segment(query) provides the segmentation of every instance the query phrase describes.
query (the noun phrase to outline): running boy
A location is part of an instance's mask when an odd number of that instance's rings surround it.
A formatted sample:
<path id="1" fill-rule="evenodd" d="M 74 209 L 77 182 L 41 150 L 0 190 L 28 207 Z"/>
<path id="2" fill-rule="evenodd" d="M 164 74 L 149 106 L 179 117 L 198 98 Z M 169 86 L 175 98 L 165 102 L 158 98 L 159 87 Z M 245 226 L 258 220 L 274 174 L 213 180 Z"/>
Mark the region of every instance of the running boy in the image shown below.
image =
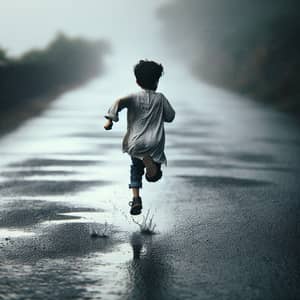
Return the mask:
<path id="1" fill-rule="evenodd" d="M 138 92 L 117 100 L 110 108 L 105 116 L 107 120 L 104 126 L 106 130 L 112 129 L 113 123 L 119 121 L 118 112 L 127 107 L 127 132 L 123 140 L 123 152 L 127 152 L 131 157 L 132 163 L 130 173 L 130 182 L 129 187 L 133 193 L 133 199 L 130 203 L 131 208 L 130 212 L 133 216 L 140 214 L 142 209 L 142 203 L 139 191 L 142 186 L 142 177 L 144 174 L 144 168 L 146 168 L 146 179 L 151 182 L 157 181 L 162 177 L 161 164 L 166 162 L 166 157 L 164 151 L 165 141 L 164 122 L 172 122 L 175 116 L 175 112 L 165 96 L 161 93 L 156 92 L 159 80 L 163 73 L 163 66 L 153 61 L 141 60 L 134 68 L 134 73 L 136 78 L 136 82 L 143 90 Z"/>

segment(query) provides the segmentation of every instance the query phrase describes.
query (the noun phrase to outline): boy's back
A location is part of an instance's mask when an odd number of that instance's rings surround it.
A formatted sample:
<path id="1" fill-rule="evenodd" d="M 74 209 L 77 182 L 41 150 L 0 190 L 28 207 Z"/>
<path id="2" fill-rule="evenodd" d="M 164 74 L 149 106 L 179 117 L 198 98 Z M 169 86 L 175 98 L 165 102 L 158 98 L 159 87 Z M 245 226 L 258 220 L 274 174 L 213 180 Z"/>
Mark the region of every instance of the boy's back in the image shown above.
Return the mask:
<path id="1" fill-rule="evenodd" d="M 106 116 L 114 120 L 118 120 L 118 111 L 122 108 L 127 108 L 127 132 L 123 140 L 123 152 L 127 152 L 132 156 L 142 159 L 147 154 L 151 156 L 155 162 L 162 163 L 166 163 L 166 158 L 164 152 L 165 137 L 164 128 L 164 122 L 170 122 L 173 120 L 175 113 L 173 109 L 164 95 L 151 90 L 143 90 L 137 93 L 132 94 L 117 101 L 109 110 Z"/>

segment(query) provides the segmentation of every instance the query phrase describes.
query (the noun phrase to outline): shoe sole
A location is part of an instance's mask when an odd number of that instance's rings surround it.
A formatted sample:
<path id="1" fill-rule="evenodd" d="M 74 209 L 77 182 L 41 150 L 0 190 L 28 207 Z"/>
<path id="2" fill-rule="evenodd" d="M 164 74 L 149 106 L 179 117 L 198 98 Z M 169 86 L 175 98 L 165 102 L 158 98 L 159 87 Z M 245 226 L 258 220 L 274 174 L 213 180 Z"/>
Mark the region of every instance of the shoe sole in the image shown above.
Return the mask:
<path id="1" fill-rule="evenodd" d="M 141 214 L 141 210 L 143 209 L 139 208 L 133 208 L 135 209 L 131 209 L 130 212 L 131 215 L 137 215 Z"/>

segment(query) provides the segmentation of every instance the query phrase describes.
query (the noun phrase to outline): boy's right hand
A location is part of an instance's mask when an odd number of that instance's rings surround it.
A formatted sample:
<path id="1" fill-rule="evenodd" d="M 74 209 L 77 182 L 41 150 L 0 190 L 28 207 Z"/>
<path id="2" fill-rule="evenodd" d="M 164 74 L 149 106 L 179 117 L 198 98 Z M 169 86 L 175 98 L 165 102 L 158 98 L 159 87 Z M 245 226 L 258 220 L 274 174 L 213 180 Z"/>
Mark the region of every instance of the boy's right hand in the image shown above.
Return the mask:
<path id="1" fill-rule="evenodd" d="M 113 126 L 113 123 L 111 119 L 107 119 L 107 121 L 104 126 L 105 130 L 111 130 Z"/>

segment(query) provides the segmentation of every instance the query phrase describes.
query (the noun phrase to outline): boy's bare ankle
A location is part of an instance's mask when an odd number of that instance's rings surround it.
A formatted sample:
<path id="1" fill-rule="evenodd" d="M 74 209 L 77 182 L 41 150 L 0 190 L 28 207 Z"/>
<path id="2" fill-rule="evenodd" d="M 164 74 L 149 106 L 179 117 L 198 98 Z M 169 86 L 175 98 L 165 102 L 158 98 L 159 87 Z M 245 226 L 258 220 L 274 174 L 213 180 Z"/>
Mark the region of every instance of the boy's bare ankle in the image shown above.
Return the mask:
<path id="1" fill-rule="evenodd" d="M 139 188 L 134 188 L 132 189 L 133 197 L 134 198 L 139 198 L 140 196 L 139 192 Z"/>

